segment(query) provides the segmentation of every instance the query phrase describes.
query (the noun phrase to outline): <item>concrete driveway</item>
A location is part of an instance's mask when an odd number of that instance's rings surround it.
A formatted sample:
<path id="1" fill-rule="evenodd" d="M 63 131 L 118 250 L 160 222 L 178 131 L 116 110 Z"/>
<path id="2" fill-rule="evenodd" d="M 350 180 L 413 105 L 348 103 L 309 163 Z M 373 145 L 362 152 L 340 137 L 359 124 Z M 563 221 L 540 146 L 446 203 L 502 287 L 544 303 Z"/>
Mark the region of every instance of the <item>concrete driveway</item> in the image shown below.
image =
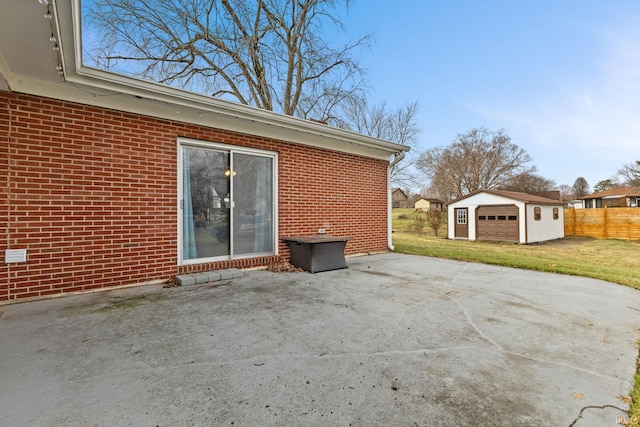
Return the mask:
<path id="1" fill-rule="evenodd" d="M 0 409 L 5 426 L 303 426 L 614 426 L 629 406 L 619 397 L 630 392 L 638 352 L 636 341 L 640 318 L 640 292 L 604 281 L 397 254 L 385 254 L 348 259 L 350 269 L 315 274 L 248 271 L 244 277 L 218 283 L 177 288 L 141 287 L 0 307 Z"/>

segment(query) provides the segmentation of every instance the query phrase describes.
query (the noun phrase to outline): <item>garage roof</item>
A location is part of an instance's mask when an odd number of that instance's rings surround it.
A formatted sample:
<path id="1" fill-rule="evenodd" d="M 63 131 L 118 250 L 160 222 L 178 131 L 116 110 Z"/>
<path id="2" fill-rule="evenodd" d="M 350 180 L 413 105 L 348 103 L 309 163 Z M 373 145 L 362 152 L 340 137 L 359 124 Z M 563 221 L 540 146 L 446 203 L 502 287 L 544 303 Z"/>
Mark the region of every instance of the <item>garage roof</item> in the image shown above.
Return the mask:
<path id="1" fill-rule="evenodd" d="M 531 203 L 547 205 L 564 205 L 564 202 L 534 195 L 526 193 L 491 189 L 478 189 L 464 196 L 446 203 L 447 205 L 456 202 L 469 198 L 480 193 L 486 193 L 504 197 L 527 203 Z"/>

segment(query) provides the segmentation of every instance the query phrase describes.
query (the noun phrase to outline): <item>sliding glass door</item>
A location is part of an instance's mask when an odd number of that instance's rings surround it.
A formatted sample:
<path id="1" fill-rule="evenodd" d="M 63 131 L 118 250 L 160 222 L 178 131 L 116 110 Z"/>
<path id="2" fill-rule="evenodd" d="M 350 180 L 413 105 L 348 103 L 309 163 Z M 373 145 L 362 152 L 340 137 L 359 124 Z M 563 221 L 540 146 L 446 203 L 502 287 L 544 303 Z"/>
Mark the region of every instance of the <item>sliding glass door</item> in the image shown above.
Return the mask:
<path id="1" fill-rule="evenodd" d="M 271 158 L 238 153 L 233 156 L 233 168 L 232 183 L 234 204 L 232 219 L 233 229 L 232 252 L 236 255 L 246 255 L 260 253 L 273 253 L 273 163 Z"/>
<path id="2" fill-rule="evenodd" d="M 231 148 L 215 145 L 208 146 L 182 144 L 180 153 L 182 169 L 181 180 L 181 213 L 180 217 L 181 245 L 181 262 L 190 263 L 270 254 L 274 253 L 275 224 L 274 220 L 275 202 L 274 198 L 275 154 Z"/>

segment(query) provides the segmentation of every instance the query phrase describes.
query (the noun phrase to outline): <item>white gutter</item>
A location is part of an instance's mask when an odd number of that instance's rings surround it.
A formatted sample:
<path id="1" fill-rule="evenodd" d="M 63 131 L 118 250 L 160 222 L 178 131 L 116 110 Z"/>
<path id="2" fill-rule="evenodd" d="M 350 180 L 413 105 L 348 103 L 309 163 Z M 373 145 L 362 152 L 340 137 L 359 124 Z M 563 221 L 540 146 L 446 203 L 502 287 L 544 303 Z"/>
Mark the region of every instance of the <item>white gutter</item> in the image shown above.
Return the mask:
<path id="1" fill-rule="evenodd" d="M 392 251 L 395 249 L 392 242 L 392 203 L 391 174 L 393 167 L 399 163 L 405 157 L 406 151 L 400 151 L 395 154 L 395 159 L 389 163 L 387 170 L 387 182 L 388 204 L 388 248 Z"/>

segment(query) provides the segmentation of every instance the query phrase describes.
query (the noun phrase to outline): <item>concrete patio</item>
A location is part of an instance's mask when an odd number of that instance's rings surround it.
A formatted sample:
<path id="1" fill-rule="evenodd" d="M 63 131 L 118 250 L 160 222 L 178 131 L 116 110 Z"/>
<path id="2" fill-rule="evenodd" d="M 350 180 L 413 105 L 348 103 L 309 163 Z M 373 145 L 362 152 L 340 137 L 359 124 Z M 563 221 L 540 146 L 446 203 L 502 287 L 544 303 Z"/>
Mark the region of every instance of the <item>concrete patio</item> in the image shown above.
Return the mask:
<path id="1" fill-rule="evenodd" d="M 407 255 L 387 254 L 348 258 L 349 269 L 315 274 L 247 271 L 243 277 L 207 284 L 170 288 L 152 285 L 0 307 L 0 406 L 4 426 L 267 426 L 271 425 L 360 426 L 615 426 L 628 406 L 620 397 L 629 393 L 635 369 L 640 311 L 640 292 L 603 281 Z"/>

